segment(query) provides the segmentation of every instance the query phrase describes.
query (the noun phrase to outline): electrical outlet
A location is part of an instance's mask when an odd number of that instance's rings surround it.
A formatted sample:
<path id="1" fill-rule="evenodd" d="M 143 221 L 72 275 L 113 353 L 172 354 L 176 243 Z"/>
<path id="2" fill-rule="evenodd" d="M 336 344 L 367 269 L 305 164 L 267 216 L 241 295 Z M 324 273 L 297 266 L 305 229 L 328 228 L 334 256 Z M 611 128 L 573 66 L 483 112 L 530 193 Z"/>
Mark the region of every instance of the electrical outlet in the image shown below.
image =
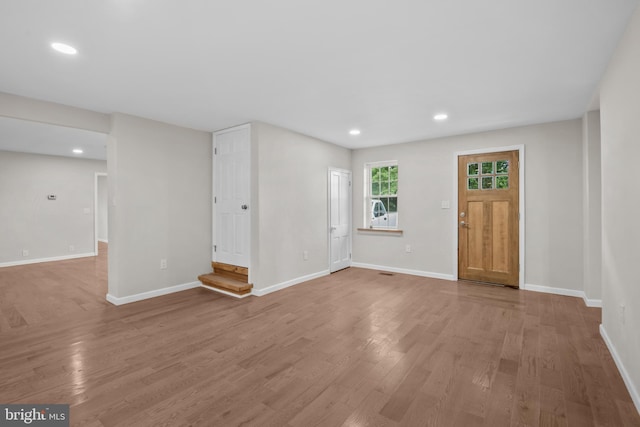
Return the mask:
<path id="1" fill-rule="evenodd" d="M 307 261 L 308 259 L 308 252 L 309 251 L 305 250 L 303 252 L 303 260 Z"/>
<path id="2" fill-rule="evenodd" d="M 621 324 L 624 325 L 625 323 L 625 305 L 621 303 L 619 306 L 619 319 Z"/>
<path id="3" fill-rule="evenodd" d="M 23 249 L 22 252 L 22 256 L 25 257 L 29 256 L 29 250 L 27 249 Z"/>
<path id="4" fill-rule="evenodd" d="M 410 244 L 409 246 L 408 243 L 405 247 L 405 252 L 407 253 L 411 253 L 412 249 Z"/>
<path id="5" fill-rule="evenodd" d="M 69 245 L 69 252 L 74 252 L 75 250 L 75 249 L 74 245 Z"/>
<path id="6" fill-rule="evenodd" d="M 160 262 L 160 269 L 167 269 L 167 260 L 165 259 L 161 259 Z"/>

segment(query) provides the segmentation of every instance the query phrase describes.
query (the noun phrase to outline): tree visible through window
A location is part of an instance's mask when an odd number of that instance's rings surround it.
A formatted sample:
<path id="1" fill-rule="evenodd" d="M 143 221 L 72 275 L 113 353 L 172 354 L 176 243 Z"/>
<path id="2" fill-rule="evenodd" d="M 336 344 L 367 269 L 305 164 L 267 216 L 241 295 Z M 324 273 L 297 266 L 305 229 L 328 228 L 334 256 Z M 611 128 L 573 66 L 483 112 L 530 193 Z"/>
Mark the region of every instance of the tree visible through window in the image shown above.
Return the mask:
<path id="1" fill-rule="evenodd" d="M 397 228 L 398 214 L 398 167 L 397 162 L 384 162 L 386 163 L 372 164 L 368 165 L 369 191 L 368 190 L 371 216 L 369 226 L 376 228 Z"/>

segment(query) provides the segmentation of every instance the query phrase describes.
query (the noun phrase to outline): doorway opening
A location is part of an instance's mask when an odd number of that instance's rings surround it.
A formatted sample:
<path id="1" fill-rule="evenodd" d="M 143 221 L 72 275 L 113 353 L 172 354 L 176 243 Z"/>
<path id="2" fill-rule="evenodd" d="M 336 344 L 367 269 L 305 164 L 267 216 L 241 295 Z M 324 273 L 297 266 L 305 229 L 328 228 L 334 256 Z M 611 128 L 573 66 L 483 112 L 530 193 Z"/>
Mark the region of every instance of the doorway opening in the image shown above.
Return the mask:
<path id="1" fill-rule="evenodd" d="M 107 173 L 95 172 L 94 199 L 94 238 L 95 254 L 98 255 L 101 249 L 105 251 L 108 243 L 108 198 Z"/>

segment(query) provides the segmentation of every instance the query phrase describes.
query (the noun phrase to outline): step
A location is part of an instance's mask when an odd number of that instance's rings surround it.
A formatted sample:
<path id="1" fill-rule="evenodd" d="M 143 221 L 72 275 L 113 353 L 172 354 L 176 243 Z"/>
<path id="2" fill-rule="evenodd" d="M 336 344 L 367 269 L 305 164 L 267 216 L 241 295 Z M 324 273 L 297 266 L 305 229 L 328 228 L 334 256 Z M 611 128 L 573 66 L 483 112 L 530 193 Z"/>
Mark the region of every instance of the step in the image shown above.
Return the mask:
<path id="1" fill-rule="evenodd" d="M 216 262 L 211 263 L 214 273 L 233 279 L 244 282 L 244 283 L 248 283 L 248 268 L 227 264 Z"/>
<path id="2" fill-rule="evenodd" d="M 205 285 L 214 288 L 223 290 L 238 295 L 245 295 L 250 293 L 253 285 L 218 274 L 214 273 L 207 274 L 201 275 L 197 278 Z"/>

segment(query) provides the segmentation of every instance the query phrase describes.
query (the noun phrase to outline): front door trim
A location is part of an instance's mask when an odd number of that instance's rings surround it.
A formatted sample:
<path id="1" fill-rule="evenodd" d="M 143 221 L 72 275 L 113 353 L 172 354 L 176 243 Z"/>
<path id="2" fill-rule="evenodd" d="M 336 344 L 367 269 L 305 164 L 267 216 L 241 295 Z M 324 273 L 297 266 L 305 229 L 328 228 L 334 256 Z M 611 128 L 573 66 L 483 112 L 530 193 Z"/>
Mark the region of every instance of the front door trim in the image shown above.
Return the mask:
<path id="1" fill-rule="evenodd" d="M 524 289 L 525 279 L 525 194 L 526 189 L 525 180 L 525 145 L 513 145 L 511 146 L 485 148 L 455 152 L 453 158 L 453 169 L 452 212 L 452 232 L 453 243 L 452 247 L 453 263 L 453 280 L 458 281 L 458 157 L 465 155 L 482 154 L 509 151 L 518 151 L 519 153 L 519 225 L 519 287 Z"/>

